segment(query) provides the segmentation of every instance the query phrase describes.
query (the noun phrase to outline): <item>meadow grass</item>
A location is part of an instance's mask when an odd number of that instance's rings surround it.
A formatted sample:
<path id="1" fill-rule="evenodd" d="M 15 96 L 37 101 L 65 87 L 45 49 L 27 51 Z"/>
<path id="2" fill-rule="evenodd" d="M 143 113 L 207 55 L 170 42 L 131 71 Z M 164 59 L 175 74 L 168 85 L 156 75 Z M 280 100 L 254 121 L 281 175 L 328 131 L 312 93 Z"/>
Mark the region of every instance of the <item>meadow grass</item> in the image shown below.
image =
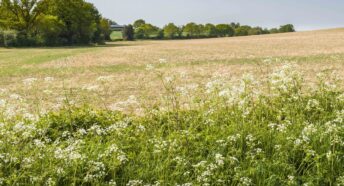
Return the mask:
<path id="1" fill-rule="evenodd" d="M 27 113 L 21 113 L 5 101 L 0 104 L 2 109 L 0 137 L 0 183 L 4 185 L 219 185 L 340 185 L 344 183 L 344 141 L 343 137 L 344 103 L 344 93 L 339 81 L 331 72 L 318 73 L 316 86 L 308 87 L 305 83 L 302 75 L 293 64 L 288 63 L 276 69 L 264 79 L 258 80 L 248 73 L 238 82 L 230 82 L 225 79 L 217 78 L 204 84 L 179 86 L 175 78 L 165 77 L 158 70 L 151 68 L 152 73 L 157 74 L 165 88 L 165 92 L 160 104 L 150 108 L 133 96 L 126 101 L 113 105 L 113 110 L 119 110 L 124 107 L 132 113 L 125 114 L 119 111 L 101 110 L 86 106 L 75 106 L 67 97 L 59 111 L 38 115 Z M 99 81 L 108 81 L 110 77 L 100 77 Z M 11 95 L 11 99 L 19 100 L 22 98 Z M 142 115 L 132 114 L 141 109 Z"/>
<path id="2" fill-rule="evenodd" d="M 121 31 L 113 31 L 110 36 L 111 40 L 115 40 L 113 41 L 118 40 L 122 40 L 123 39 L 123 35 Z"/>

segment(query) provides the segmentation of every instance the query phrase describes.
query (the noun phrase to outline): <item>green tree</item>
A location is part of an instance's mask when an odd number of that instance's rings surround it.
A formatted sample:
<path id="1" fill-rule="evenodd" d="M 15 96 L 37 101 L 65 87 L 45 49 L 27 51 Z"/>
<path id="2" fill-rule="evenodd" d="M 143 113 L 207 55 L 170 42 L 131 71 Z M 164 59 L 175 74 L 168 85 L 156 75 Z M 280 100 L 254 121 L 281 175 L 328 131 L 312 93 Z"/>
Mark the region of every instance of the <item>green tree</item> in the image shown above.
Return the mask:
<path id="1" fill-rule="evenodd" d="M 200 25 L 198 25 L 195 23 L 192 22 L 187 24 L 183 27 L 183 32 L 185 33 L 187 37 L 191 38 L 195 38 L 200 36 L 201 32 L 201 30 L 199 26 Z"/>
<path id="2" fill-rule="evenodd" d="M 288 24 L 280 26 L 279 32 L 282 33 L 291 32 L 295 32 L 295 30 L 294 25 L 290 24 Z"/>
<path id="3" fill-rule="evenodd" d="M 249 28 L 248 35 L 259 35 L 263 34 L 264 30 L 260 27 L 255 27 L 250 29 Z"/>
<path id="4" fill-rule="evenodd" d="M 163 28 L 164 36 L 165 38 L 172 39 L 178 37 L 179 29 L 174 23 L 170 23 Z"/>
<path id="5" fill-rule="evenodd" d="M 100 30 L 100 26 L 101 17 L 98 11 L 93 4 L 85 2 L 84 0 L 66 0 L 62 1 L 58 0 L 44 0 L 41 5 L 42 9 L 44 9 L 46 14 L 57 16 L 64 25 L 62 32 L 60 36 L 63 41 L 67 44 L 76 44 L 78 43 L 83 44 L 87 44 L 91 42 L 102 42 L 104 39 Z"/>
<path id="6" fill-rule="evenodd" d="M 133 23 L 134 30 L 135 29 L 136 29 L 140 27 L 141 27 L 141 26 L 146 24 L 145 20 L 141 19 L 137 20 Z"/>
<path id="7" fill-rule="evenodd" d="M 148 39 L 156 37 L 159 35 L 159 28 L 151 24 L 148 24 L 146 23 L 135 29 L 135 38 L 140 39 Z"/>
<path id="8" fill-rule="evenodd" d="M 134 40 L 134 30 L 132 25 L 127 25 L 129 26 L 125 26 L 123 30 L 123 39 L 127 41 L 131 41 Z"/>
<path id="9" fill-rule="evenodd" d="M 101 33 L 103 36 L 105 40 L 110 41 L 111 39 L 111 37 L 110 36 L 112 31 L 111 30 L 111 23 L 112 21 L 108 19 L 104 18 L 101 18 L 99 26 L 99 28 L 98 28 Z"/>
<path id="10" fill-rule="evenodd" d="M 239 28 L 241 26 L 240 23 L 231 22 L 233 23 L 230 24 L 233 29 Z"/>
<path id="11" fill-rule="evenodd" d="M 40 15 L 38 21 L 39 19 L 37 26 L 38 31 L 39 41 L 41 44 L 50 45 L 56 45 L 61 44 L 60 35 L 64 26 L 63 22 L 58 19 L 58 17 L 50 15 Z"/>
<path id="12" fill-rule="evenodd" d="M 228 36 L 230 37 L 234 35 L 234 31 L 232 27 L 230 25 L 226 24 L 218 24 L 220 25 L 216 25 L 217 34 L 219 37 L 223 37 Z"/>
<path id="13" fill-rule="evenodd" d="M 251 30 L 251 27 L 249 26 L 243 25 L 245 26 L 241 26 L 235 29 L 235 35 L 238 36 L 246 36 L 248 35 L 250 30 Z"/>
<path id="14" fill-rule="evenodd" d="M 275 28 L 273 28 L 268 31 L 272 34 L 279 33 L 279 29 Z"/>
<path id="15" fill-rule="evenodd" d="M 33 33 L 38 20 L 38 17 L 41 13 L 40 9 L 38 8 L 37 7 L 38 0 L 2 0 L 1 2 L 0 0 L 1 6 L 1 11 L 0 18 L 1 22 L 7 24 L 4 26 L 10 29 L 14 29 L 23 33 L 27 34 L 31 34 Z"/>
<path id="16" fill-rule="evenodd" d="M 206 37 L 216 37 L 217 35 L 217 30 L 215 25 L 209 23 L 205 25 L 204 29 L 204 33 Z"/>

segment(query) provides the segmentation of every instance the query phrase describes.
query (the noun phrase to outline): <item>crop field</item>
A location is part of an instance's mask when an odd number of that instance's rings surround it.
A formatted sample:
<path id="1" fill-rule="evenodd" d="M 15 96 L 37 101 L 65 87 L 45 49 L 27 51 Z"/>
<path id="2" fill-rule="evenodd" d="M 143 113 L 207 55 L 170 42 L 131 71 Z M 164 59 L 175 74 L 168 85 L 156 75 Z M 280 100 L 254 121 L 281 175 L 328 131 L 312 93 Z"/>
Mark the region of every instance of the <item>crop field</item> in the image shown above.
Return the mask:
<path id="1" fill-rule="evenodd" d="M 188 186 L 195 185 L 344 185 L 344 29 L 314 31 L 242 37 L 188 40 L 113 42 L 103 46 L 48 48 L 0 48 L 0 185 L 172 185 Z"/>
<path id="2" fill-rule="evenodd" d="M 258 77 L 266 75 L 275 68 L 286 62 L 294 62 L 299 66 L 298 70 L 303 71 L 308 82 L 313 82 L 315 74 L 325 70 L 335 71 L 340 76 L 344 75 L 344 29 L 320 31 L 248 37 L 171 41 L 154 41 L 120 42 L 110 43 L 105 46 L 93 47 L 17 49 L 0 49 L 0 75 L 1 79 L 0 86 L 6 92 L 19 95 L 30 105 L 34 104 L 41 108 L 50 108 L 67 96 L 76 102 L 81 103 L 86 100 L 88 104 L 92 104 L 103 107 L 108 108 L 117 102 L 125 100 L 132 95 L 140 99 L 152 101 L 160 99 L 163 85 L 157 75 L 146 70 L 147 66 L 152 65 L 167 77 L 182 76 L 184 78 L 176 78 L 180 83 L 187 84 L 205 83 L 218 75 L 234 81 L 240 79 L 244 73 L 249 73 Z M 96 79 L 106 76 L 106 82 Z M 47 82 L 43 79 L 54 79 Z"/>

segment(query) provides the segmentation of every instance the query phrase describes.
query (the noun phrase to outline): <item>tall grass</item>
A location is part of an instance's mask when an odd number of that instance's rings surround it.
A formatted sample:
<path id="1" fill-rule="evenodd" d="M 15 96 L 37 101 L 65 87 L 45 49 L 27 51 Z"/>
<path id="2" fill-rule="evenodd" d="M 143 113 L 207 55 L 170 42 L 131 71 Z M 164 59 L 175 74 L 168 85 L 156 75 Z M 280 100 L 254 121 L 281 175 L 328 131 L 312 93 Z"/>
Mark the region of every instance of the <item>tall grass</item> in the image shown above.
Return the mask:
<path id="1" fill-rule="evenodd" d="M 185 186 L 196 185 L 344 185 L 344 93 L 338 81 L 330 80 L 333 76 L 327 73 L 319 74 L 317 84 L 308 88 L 304 83 L 303 76 L 291 65 L 287 64 L 262 80 L 257 81 L 253 76 L 246 75 L 238 83 L 230 83 L 219 78 L 199 86 L 193 85 L 179 87 L 174 83 L 173 78 L 161 77 L 166 90 L 164 104 L 146 110 L 144 115 L 126 114 L 118 111 L 100 110 L 84 106 L 73 107 L 67 104 L 59 112 L 51 112 L 38 118 L 21 115 L 8 116 L 8 112 L 2 112 L 0 119 L 0 185 L 126 185 L 130 186 L 149 185 L 181 185 Z M 132 98 L 124 104 L 132 104 L 136 100 Z M 6 105 L 4 100 L 0 107 L 5 110 Z"/>

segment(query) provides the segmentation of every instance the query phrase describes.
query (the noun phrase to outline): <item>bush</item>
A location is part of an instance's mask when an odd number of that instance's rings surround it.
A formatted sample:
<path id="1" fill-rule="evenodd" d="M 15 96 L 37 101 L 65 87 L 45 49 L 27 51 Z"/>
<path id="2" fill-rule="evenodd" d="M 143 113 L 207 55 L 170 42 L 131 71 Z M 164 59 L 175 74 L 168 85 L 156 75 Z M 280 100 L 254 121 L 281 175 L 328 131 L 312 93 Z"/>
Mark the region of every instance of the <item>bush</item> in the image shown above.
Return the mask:
<path id="1" fill-rule="evenodd" d="M 288 25 L 284 25 L 280 26 L 279 32 L 282 33 L 291 32 L 295 32 L 294 25 L 290 24 L 286 24 Z"/>
<path id="2" fill-rule="evenodd" d="M 125 28 L 123 30 L 123 39 L 129 41 L 135 40 L 134 39 L 134 30 L 132 25 L 127 25 L 129 26 L 125 26 Z"/>
<path id="3" fill-rule="evenodd" d="M 0 29 L 0 46 L 9 47 L 16 46 L 17 44 L 17 38 L 18 32 L 13 30 L 7 30 L 1 31 Z"/>

